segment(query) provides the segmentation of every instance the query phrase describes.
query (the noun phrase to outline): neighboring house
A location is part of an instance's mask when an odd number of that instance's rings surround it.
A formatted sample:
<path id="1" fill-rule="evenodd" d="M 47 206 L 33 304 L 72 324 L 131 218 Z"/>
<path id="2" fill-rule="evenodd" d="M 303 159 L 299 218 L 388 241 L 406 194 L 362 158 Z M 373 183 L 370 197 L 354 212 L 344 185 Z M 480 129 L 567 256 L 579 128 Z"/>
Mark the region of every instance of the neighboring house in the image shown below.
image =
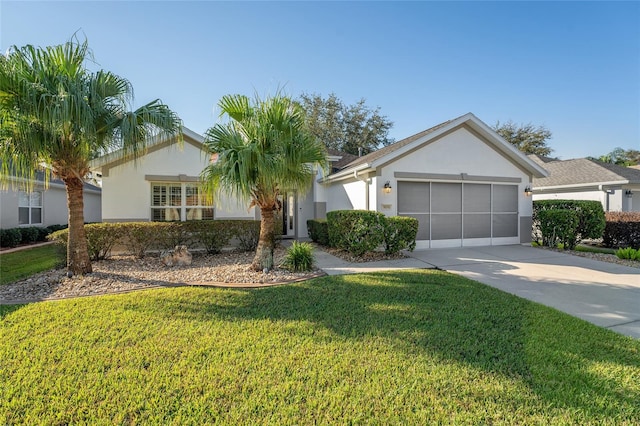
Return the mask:
<path id="1" fill-rule="evenodd" d="M 14 186 L 15 182 L 10 182 L 8 188 L 0 191 L 0 228 L 5 229 L 23 226 L 47 226 L 68 223 L 68 213 L 65 186 L 61 180 L 51 179 L 46 190 L 44 184 L 44 177 L 42 173 L 37 173 L 32 192 L 28 192 Z M 84 189 L 84 222 L 101 222 L 101 188 L 85 182 Z"/>
<path id="2" fill-rule="evenodd" d="M 550 176 L 542 178 L 534 178 L 533 185 L 533 200 L 556 199 L 593 200 L 601 202 L 605 211 L 640 211 L 640 170 L 635 168 L 621 166 L 592 159 L 583 158 L 567 160 L 559 160 L 531 155 L 530 158 L 548 171 Z"/>
<path id="3" fill-rule="evenodd" d="M 547 176 L 545 170 L 516 149 L 471 113 L 436 126 L 362 157 L 329 150 L 330 171 L 325 175 L 319 172 L 311 190 L 304 194 L 285 192 L 283 196 L 283 237 L 307 238 L 307 219 L 325 218 L 328 211 L 343 209 L 365 209 L 379 211 L 389 216 L 400 215 L 415 217 L 419 220 L 418 247 L 434 247 L 511 244 L 530 241 L 532 202 L 524 191 L 532 184 L 532 179 Z M 184 128 L 182 148 L 170 139 L 150 143 L 146 154 L 135 161 L 116 153 L 94 160 L 92 170 L 102 173 L 103 205 L 102 216 L 104 221 L 188 220 L 233 218 L 246 219 L 259 219 L 259 212 L 231 199 L 214 200 L 214 205 L 207 205 L 200 192 L 199 173 L 213 158 L 203 150 L 203 137 L 194 132 Z"/>

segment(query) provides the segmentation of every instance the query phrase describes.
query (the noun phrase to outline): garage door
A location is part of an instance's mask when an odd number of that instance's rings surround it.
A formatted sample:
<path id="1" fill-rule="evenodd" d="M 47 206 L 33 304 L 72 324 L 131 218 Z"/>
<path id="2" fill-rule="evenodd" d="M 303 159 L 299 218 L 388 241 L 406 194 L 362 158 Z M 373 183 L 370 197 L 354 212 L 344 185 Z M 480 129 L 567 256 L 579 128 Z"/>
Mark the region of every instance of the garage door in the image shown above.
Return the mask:
<path id="1" fill-rule="evenodd" d="M 518 185 L 477 183 L 421 182 L 399 181 L 398 186 L 398 215 L 417 218 L 419 222 L 418 240 L 429 242 L 428 247 L 436 247 L 489 244 L 506 244 L 518 241 Z"/>

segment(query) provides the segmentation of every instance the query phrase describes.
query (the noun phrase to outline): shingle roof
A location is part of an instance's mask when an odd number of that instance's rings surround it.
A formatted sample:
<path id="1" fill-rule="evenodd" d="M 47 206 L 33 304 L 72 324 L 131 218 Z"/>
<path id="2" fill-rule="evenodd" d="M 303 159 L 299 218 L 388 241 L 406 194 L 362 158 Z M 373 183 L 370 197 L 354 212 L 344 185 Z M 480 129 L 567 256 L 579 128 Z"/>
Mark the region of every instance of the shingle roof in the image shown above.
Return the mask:
<path id="1" fill-rule="evenodd" d="M 340 170 L 353 161 L 358 158 L 358 156 L 348 153 L 337 150 L 336 149 L 328 148 L 327 150 L 328 154 L 332 156 L 341 157 L 341 159 L 337 161 L 332 163 L 332 167 L 335 171 Z"/>
<path id="2" fill-rule="evenodd" d="M 555 160 L 546 162 L 537 156 L 533 155 L 528 155 L 532 160 L 541 165 L 549 172 L 549 176 L 544 178 L 533 178 L 533 189 L 546 187 L 579 185 L 626 181 L 629 183 L 636 183 L 640 184 L 640 170 L 621 166 L 609 163 L 604 163 L 597 160 L 583 158 L 567 160 Z"/>

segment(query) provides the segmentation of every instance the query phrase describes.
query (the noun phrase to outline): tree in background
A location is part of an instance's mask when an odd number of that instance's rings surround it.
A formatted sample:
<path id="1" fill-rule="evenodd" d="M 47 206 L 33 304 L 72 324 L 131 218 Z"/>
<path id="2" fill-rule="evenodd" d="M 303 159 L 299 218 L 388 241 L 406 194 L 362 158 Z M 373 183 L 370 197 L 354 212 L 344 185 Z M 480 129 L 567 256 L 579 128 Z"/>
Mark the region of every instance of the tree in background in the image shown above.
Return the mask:
<path id="1" fill-rule="evenodd" d="M 219 158 L 200 173 L 206 189 L 212 195 L 228 194 L 250 201 L 249 207 L 256 206 L 261 210 L 261 227 L 259 241 L 251 268 L 257 271 L 273 268 L 273 252 L 275 245 L 275 213 L 282 207 L 279 197 L 283 191 L 305 192 L 312 184 L 316 166 L 327 168 L 326 150 L 322 143 L 309 132 L 305 123 L 305 114 L 300 105 L 287 97 L 278 95 L 262 100 L 257 98 L 252 105 L 248 97 L 240 95 L 226 95 L 220 101 L 221 116 L 228 116 L 231 120 L 225 124 L 218 124 L 206 131 L 204 144 L 211 153 L 217 153 Z"/>
<path id="2" fill-rule="evenodd" d="M 311 133 L 317 138 L 324 143 L 326 147 L 357 155 L 363 155 L 376 150 L 381 147 L 393 143 L 393 139 L 388 138 L 388 134 L 394 123 L 385 116 L 381 115 L 380 108 L 373 109 L 365 105 L 365 99 L 361 99 L 355 105 L 346 105 L 332 92 L 326 99 L 317 94 L 301 94 L 299 101 L 306 113 L 307 124 Z"/>
<path id="3" fill-rule="evenodd" d="M 10 175 L 22 178 L 31 186 L 39 165 L 47 164 L 55 176 L 64 181 L 67 196 L 69 231 L 67 253 L 67 267 L 72 274 L 83 274 L 92 272 L 84 227 L 83 202 L 83 179 L 89 171 L 89 162 L 96 152 L 107 152 L 122 148 L 124 154 L 134 156 L 143 151 L 148 138 L 180 136 L 181 122 L 176 114 L 157 99 L 133 111 L 128 109 L 133 101 L 133 89 L 128 80 L 103 70 L 93 73 L 85 69 L 85 61 L 93 59 L 86 40 L 81 43 L 75 38 L 65 44 L 42 48 L 29 45 L 20 48 L 14 46 L 7 54 L 0 57 L 0 177 L 5 183 Z"/>
<path id="4" fill-rule="evenodd" d="M 617 147 L 609 153 L 598 157 L 596 159 L 606 163 L 611 163 L 624 166 L 631 166 L 640 164 L 640 151 L 632 149 L 624 150 L 623 148 Z"/>
<path id="5" fill-rule="evenodd" d="M 503 124 L 497 122 L 493 129 L 508 142 L 512 144 L 518 149 L 526 154 L 534 154 L 544 156 L 548 156 L 553 151 L 547 144 L 548 139 L 552 136 L 552 132 L 543 126 L 534 126 L 532 123 L 519 125 L 509 121 Z"/>

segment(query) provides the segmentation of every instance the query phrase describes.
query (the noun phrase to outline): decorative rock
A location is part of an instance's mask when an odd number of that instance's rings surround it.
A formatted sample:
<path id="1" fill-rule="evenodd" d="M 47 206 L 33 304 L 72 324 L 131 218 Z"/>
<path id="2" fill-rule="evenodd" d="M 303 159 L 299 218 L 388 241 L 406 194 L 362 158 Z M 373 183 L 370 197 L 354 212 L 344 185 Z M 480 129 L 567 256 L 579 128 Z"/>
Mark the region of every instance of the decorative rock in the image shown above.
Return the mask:
<path id="1" fill-rule="evenodd" d="M 176 246 L 173 250 L 167 251 L 163 251 L 160 256 L 161 261 L 167 266 L 188 266 L 192 264 L 192 254 L 188 250 L 186 246 L 182 245 L 183 246 Z"/>

